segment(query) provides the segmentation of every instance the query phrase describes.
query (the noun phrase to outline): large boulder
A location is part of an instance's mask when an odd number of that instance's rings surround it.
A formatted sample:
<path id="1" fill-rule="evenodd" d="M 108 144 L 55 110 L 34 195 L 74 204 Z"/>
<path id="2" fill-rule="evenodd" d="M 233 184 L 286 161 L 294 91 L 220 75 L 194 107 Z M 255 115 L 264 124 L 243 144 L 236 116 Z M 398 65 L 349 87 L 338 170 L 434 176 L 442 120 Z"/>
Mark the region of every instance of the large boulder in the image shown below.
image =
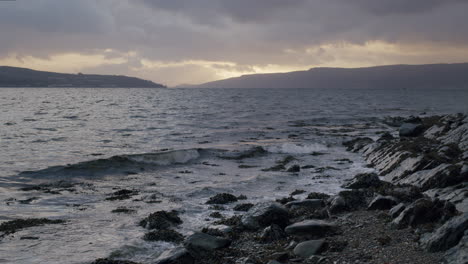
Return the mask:
<path id="1" fill-rule="evenodd" d="M 416 137 L 420 135 L 424 132 L 424 127 L 422 124 L 418 123 L 405 123 L 401 125 L 399 129 L 399 133 L 400 137 Z"/>
<path id="2" fill-rule="evenodd" d="M 184 243 L 185 248 L 196 255 L 201 255 L 205 252 L 208 252 L 227 247 L 231 244 L 230 240 L 225 238 L 219 237 L 214 236 L 203 233 L 195 233 L 187 238 Z"/>
<path id="3" fill-rule="evenodd" d="M 248 229 L 257 230 L 263 227 L 269 226 L 275 224 L 281 227 L 286 227 L 289 223 L 289 215 L 288 211 L 285 207 L 278 203 L 274 202 L 265 202 L 257 204 L 253 207 L 241 218 L 241 222 L 244 227 Z"/>
<path id="4" fill-rule="evenodd" d="M 382 196 L 380 195 L 378 196 L 372 200 L 368 207 L 368 210 L 386 210 L 391 209 L 394 205 L 398 204 L 398 200 L 394 197 L 390 196 Z"/>
<path id="5" fill-rule="evenodd" d="M 438 200 L 432 200 L 428 198 L 422 198 L 417 200 L 413 203 L 407 206 L 407 208 L 401 212 L 399 216 L 393 220 L 392 225 L 397 228 L 401 229 L 408 226 L 415 227 L 422 224 L 431 223 L 444 222 L 450 218 L 455 215 L 456 211 L 455 207 L 452 203 L 444 201 Z"/>
<path id="6" fill-rule="evenodd" d="M 343 184 L 343 188 L 350 189 L 358 189 L 374 187 L 378 187 L 382 185 L 382 183 L 377 174 L 373 173 L 365 173 L 363 174 L 359 174 L 354 177 L 350 182 L 344 185 Z"/>
<path id="7" fill-rule="evenodd" d="M 323 200 L 319 199 L 303 199 L 305 200 L 294 201 L 286 203 L 286 207 L 290 208 L 305 207 L 313 209 L 317 209 L 322 207 L 323 205 Z"/>
<path id="8" fill-rule="evenodd" d="M 207 204 L 226 204 L 236 202 L 238 201 L 238 197 L 228 193 L 219 193 L 209 199 L 206 203 Z"/>
<path id="9" fill-rule="evenodd" d="M 178 213 L 175 211 L 168 212 L 164 211 L 159 211 L 149 215 L 149 216 L 140 221 L 139 225 L 148 229 L 167 229 L 173 226 L 174 226 L 178 225 L 182 223 L 182 220 L 178 217 Z"/>
<path id="10" fill-rule="evenodd" d="M 422 245 L 427 251 L 432 252 L 443 251 L 448 249 L 458 244 L 458 243 L 463 236 L 465 231 L 468 229 L 468 213 L 464 213 L 464 214 L 453 218 L 447 222 L 439 228 L 433 233 L 422 237 L 421 242 Z"/>
<path id="11" fill-rule="evenodd" d="M 367 207 L 368 202 L 374 195 L 372 191 L 364 190 L 345 190 L 347 191 L 342 191 L 336 196 L 330 199 L 329 206 L 330 213 L 334 214 L 350 210 L 355 210 Z"/>
<path id="12" fill-rule="evenodd" d="M 464 264 L 468 263 L 468 230 L 467 230 L 462 238 L 458 244 L 458 245 L 450 249 L 446 252 L 444 260 L 445 260 L 445 263 L 450 264 Z"/>
<path id="13" fill-rule="evenodd" d="M 327 234 L 333 231 L 337 226 L 333 224 L 322 220 L 306 220 L 301 222 L 300 222 L 287 226 L 285 230 L 288 234 L 296 236 L 313 237 L 323 237 Z"/>
<path id="14" fill-rule="evenodd" d="M 406 205 L 403 203 L 399 203 L 399 204 L 393 207 L 389 210 L 389 215 L 393 218 L 395 218 L 399 216 L 401 212 L 405 210 L 406 209 Z"/>
<path id="15" fill-rule="evenodd" d="M 295 255 L 304 259 L 306 259 L 314 255 L 318 254 L 322 250 L 325 243 L 325 240 L 310 240 L 308 241 L 302 242 L 297 245 L 294 249 L 293 251 Z"/>

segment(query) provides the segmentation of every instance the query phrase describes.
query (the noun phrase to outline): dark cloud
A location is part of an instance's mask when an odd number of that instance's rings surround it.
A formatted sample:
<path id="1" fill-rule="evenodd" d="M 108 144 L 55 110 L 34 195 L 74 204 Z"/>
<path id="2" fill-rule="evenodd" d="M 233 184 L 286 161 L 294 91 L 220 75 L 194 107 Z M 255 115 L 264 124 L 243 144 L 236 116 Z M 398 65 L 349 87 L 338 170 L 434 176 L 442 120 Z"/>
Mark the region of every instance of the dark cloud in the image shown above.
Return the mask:
<path id="1" fill-rule="evenodd" d="M 52 0 L 0 2 L 0 30 L 1 34 L 0 59 L 10 54 L 46 58 L 54 54 L 71 52 L 89 54 L 99 53 L 110 48 L 115 53 L 106 53 L 107 57 L 114 58 L 130 52 L 135 52 L 137 61 L 142 58 L 156 61 L 179 62 L 190 60 L 229 62 L 234 64 L 212 64 L 211 69 L 239 71 L 253 71 L 254 66 L 275 64 L 280 65 L 304 65 L 319 64 L 335 60 L 333 54 L 321 54 L 320 49 L 311 53 L 305 52 L 310 46 L 345 43 L 363 45 L 370 41 L 381 41 L 397 44 L 453 47 L 468 46 L 468 20 L 466 16 L 468 1 L 464 0 L 230 0 L 88 0 L 74 1 Z M 191 65 L 184 68 L 207 78 L 214 75 L 203 66 Z M 128 69 L 134 69 L 142 66 L 133 61 L 123 65 L 113 65 L 111 69 L 121 73 Z M 158 76 L 169 76 L 168 70 L 158 69 Z M 95 69 L 104 71 L 112 66 L 102 66 Z M 146 77 L 151 72 L 144 72 Z"/>

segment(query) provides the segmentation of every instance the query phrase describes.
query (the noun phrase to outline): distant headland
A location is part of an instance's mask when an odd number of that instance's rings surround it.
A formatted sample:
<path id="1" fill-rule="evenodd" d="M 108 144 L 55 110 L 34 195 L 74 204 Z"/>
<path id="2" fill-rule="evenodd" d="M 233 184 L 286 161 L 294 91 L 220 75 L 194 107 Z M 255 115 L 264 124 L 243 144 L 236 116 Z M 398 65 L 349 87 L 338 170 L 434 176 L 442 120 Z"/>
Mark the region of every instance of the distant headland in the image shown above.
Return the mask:
<path id="1" fill-rule="evenodd" d="M 104 88 L 108 87 L 125 88 L 166 88 L 166 86 L 150 81 L 132 77 L 117 75 L 106 75 L 84 74 L 80 73 L 76 74 L 69 74 L 30 70 L 32 69 L 4 66 L 0 66 L 0 87 L 83 87 L 91 87 Z"/>

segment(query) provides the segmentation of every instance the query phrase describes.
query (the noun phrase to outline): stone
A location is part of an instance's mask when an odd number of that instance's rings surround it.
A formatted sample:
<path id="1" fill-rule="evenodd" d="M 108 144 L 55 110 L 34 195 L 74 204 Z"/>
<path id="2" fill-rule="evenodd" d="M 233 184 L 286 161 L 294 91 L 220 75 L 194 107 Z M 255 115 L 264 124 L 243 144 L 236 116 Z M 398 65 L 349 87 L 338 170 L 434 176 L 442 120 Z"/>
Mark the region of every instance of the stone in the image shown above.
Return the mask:
<path id="1" fill-rule="evenodd" d="M 336 225 L 330 223 L 322 220 L 307 220 L 300 222 L 287 226 L 285 230 L 287 234 L 298 236 L 305 236 L 324 237 L 328 233 L 332 232 L 336 227 Z"/>
<path id="2" fill-rule="evenodd" d="M 202 252 L 208 252 L 227 247 L 231 244 L 231 241 L 228 239 L 214 236 L 203 233 L 195 233 L 187 238 L 184 243 L 185 248 L 191 252 L 194 252 L 196 256 L 204 253 Z"/>
<path id="3" fill-rule="evenodd" d="M 467 230 L 462 238 L 458 244 L 458 245 L 448 250 L 445 255 L 444 258 L 445 263 L 450 264 L 464 264 L 468 263 L 468 230 Z"/>
<path id="4" fill-rule="evenodd" d="M 156 261 L 156 264 L 191 264 L 195 263 L 195 261 L 192 255 L 185 249 L 181 247 L 177 247 L 179 248 L 174 248 L 166 251 L 161 254 Z"/>
<path id="5" fill-rule="evenodd" d="M 340 196 L 336 196 L 332 198 L 330 204 L 329 209 L 332 214 L 341 212 L 346 210 L 346 202 L 344 198 Z"/>
<path id="6" fill-rule="evenodd" d="M 275 260 L 271 260 L 266 264 L 282 264 L 282 263 Z"/>
<path id="7" fill-rule="evenodd" d="M 420 135 L 424 132 L 424 128 L 422 124 L 414 123 L 404 123 L 400 126 L 399 131 L 399 136 L 402 137 L 416 137 Z"/>
<path id="8" fill-rule="evenodd" d="M 236 202 L 238 201 L 238 197 L 228 193 L 219 193 L 209 199 L 206 203 L 207 204 L 226 204 Z"/>
<path id="9" fill-rule="evenodd" d="M 301 169 L 299 165 L 295 165 L 291 166 L 291 167 L 287 169 L 287 172 L 300 172 Z"/>
<path id="10" fill-rule="evenodd" d="M 143 227 L 151 230 L 152 229 L 167 229 L 173 226 L 181 225 L 182 221 L 178 216 L 178 213 L 175 211 L 168 212 L 164 211 L 159 211 L 149 215 L 149 216 L 144 219 L 140 221 L 139 225 Z"/>
<path id="11" fill-rule="evenodd" d="M 285 206 L 288 208 L 301 207 L 306 207 L 310 208 L 315 209 L 321 208 L 323 205 L 323 200 L 319 199 L 306 199 L 304 200 L 288 202 Z"/>
<path id="12" fill-rule="evenodd" d="M 404 209 L 405 211 L 406 205 L 403 203 L 399 203 L 399 204 L 395 206 L 390 209 L 389 214 L 392 218 L 396 218 Z"/>
<path id="13" fill-rule="evenodd" d="M 289 224 L 289 215 L 288 211 L 285 207 L 280 204 L 273 202 L 262 202 L 264 203 L 259 203 L 253 207 L 241 218 L 241 222 L 244 227 L 248 229 L 257 230 L 264 227 L 274 224 L 284 227 Z"/>
<path id="14" fill-rule="evenodd" d="M 350 189 L 358 189 L 374 187 L 379 187 L 382 183 L 380 179 L 377 174 L 373 173 L 367 173 L 363 174 L 359 174 L 354 177 L 350 182 L 342 186 L 343 188 Z"/>
<path id="15" fill-rule="evenodd" d="M 275 253 L 272 255 L 270 257 L 271 260 L 274 260 L 282 262 L 287 262 L 289 260 L 290 256 L 288 252 L 277 252 L 279 253 Z"/>
<path id="16" fill-rule="evenodd" d="M 235 262 L 238 264 L 257 264 L 257 262 L 251 258 L 249 257 L 246 257 L 239 259 Z"/>
<path id="17" fill-rule="evenodd" d="M 287 237 L 287 235 L 283 229 L 277 225 L 274 224 L 270 226 L 265 228 L 262 232 L 260 236 L 260 240 L 265 243 L 267 243 L 283 239 Z"/>
<path id="18" fill-rule="evenodd" d="M 236 205 L 233 209 L 235 211 L 242 211 L 246 212 L 251 209 L 254 205 L 250 203 L 243 203 L 245 204 L 240 204 Z"/>
<path id="19" fill-rule="evenodd" d="M 458 244 L 461 239 L 468 228 L 468 212 L 463 214 L 455 217 L 448 221 L 434 232 L 434 233 L 423 236 L 420 242 L 427 251 L 432 252 L 444 251 Z"/>
<path id="20" fill-rule="evenodd" d="M 455 215 L 456 210 L 454 205 L 449 202 L 438 200 L 432 200 L 428 198 L 421 198 L 414 202 L 401 212 L 399 216 L 392 221 L 393 226 L 400 229 L 404 228 L 408 226 L 415 227 L 422 224 L 431 223 L 443 222 L 447 220 L 451 217 Z"/>
<path id="21" fill-rule="evenodd" d="M 329 207 L 330 213 L 334 214 L 335 213 L 339 213 L 348 210 L 356 210 L 362 208 L 366 208 L 368 201 L 373 195 L 373 191 L 363 190 L 348 190 L 346 191 L 341 191 L 338 195 L 331 199 Z"/>
<path id="22" fill-rule="evenodd" d="M 355 152 L 359 151 L 365 147 L 366 146 L 373 143 L 374 142 L 371 138 L 367 137 L 361 137 L 352 140 L 343 142 L 343 144 L 346 148 L 347 146 L 347 151 L 351 151 Z"/>
<path id="23" fill-rule="evenodd" d="M 372 200 L 368 207 L 368 210 L 386 210 L 391 209 L 394 205 L 398 204 L 398 200 L 394 197 L 390 196 L 382 196 L 380 195 L 378 196 Z"/>
<path id="24" fill-rule="evenodd" d="M 100 258 L 102 259 L 98 259 L 92 262 L 91 264 L 139 264 L 137 263 L 132 261 L 120 260 L 115 260 L 107 258 Z"/>
<path id="25" fill-rule="evenodd" d="M 296 256 L 300 257 L 305 259 L 317 254 L 321 251 L 324 245 L 325 241 L 323 240 L 310 240 L 308 241 L 302 242 L 297 245 L 294 249 L 293 251 Z"/>

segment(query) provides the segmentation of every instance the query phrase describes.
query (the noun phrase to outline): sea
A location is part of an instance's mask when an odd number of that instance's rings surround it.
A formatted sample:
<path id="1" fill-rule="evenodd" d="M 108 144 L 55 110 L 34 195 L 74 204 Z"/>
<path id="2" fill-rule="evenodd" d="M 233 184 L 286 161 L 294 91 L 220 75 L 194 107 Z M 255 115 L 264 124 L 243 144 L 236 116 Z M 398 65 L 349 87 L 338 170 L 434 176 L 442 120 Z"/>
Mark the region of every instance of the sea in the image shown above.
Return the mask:
<path id="1" fill-rule="evenodd" d="M 231 209 L 239 203 L 255 203 L 288 197 L 295 190 L 306 191 L 294 197 L 299 199 L 311 192 L 334 194 L 340 191 L 342 183 L 357 174 L 374 171 L 359 154 L 346 151 L 343 142 L 358 137 L 378 138 L 386 132 L 398 135 L 394 117 L 425 116 L 468 112 L 468 90 L 452 89 L 332 89 L 131 89 L 109 88 L 1 88 L 0 93 L 0 223 L 16 219 L 41 218 L 66 220 L 64 224 L 48 225 L 26 228 L 12 234 L 0 236 L 0 263 L 89 263 L 98 258 L 110 257 L 152 264 L 162 252 L 178 245 L 166 242 L 149 242 L 142 239 L 147 231 L 137 223 L 151 213 L 163 210 L 177 210 L 184 223 L 176 230 L 186 236 L 219 220 L 210 216 L 216 209 L 205 203 L 218 192 L 245 195 L 248 199 L 227 205 L 219 212 L 226 218 L 240 213 Z M 114 200 L 115 193 L 124 190 L 130 196 Z M 287 172 L 293 165 L 299 165 L 301 171 Z M 285 164 L 282 170 L 271 169 L 281 163 Z M 116 213 L 115 209 L 128 209 L 126 213 Z"/>

